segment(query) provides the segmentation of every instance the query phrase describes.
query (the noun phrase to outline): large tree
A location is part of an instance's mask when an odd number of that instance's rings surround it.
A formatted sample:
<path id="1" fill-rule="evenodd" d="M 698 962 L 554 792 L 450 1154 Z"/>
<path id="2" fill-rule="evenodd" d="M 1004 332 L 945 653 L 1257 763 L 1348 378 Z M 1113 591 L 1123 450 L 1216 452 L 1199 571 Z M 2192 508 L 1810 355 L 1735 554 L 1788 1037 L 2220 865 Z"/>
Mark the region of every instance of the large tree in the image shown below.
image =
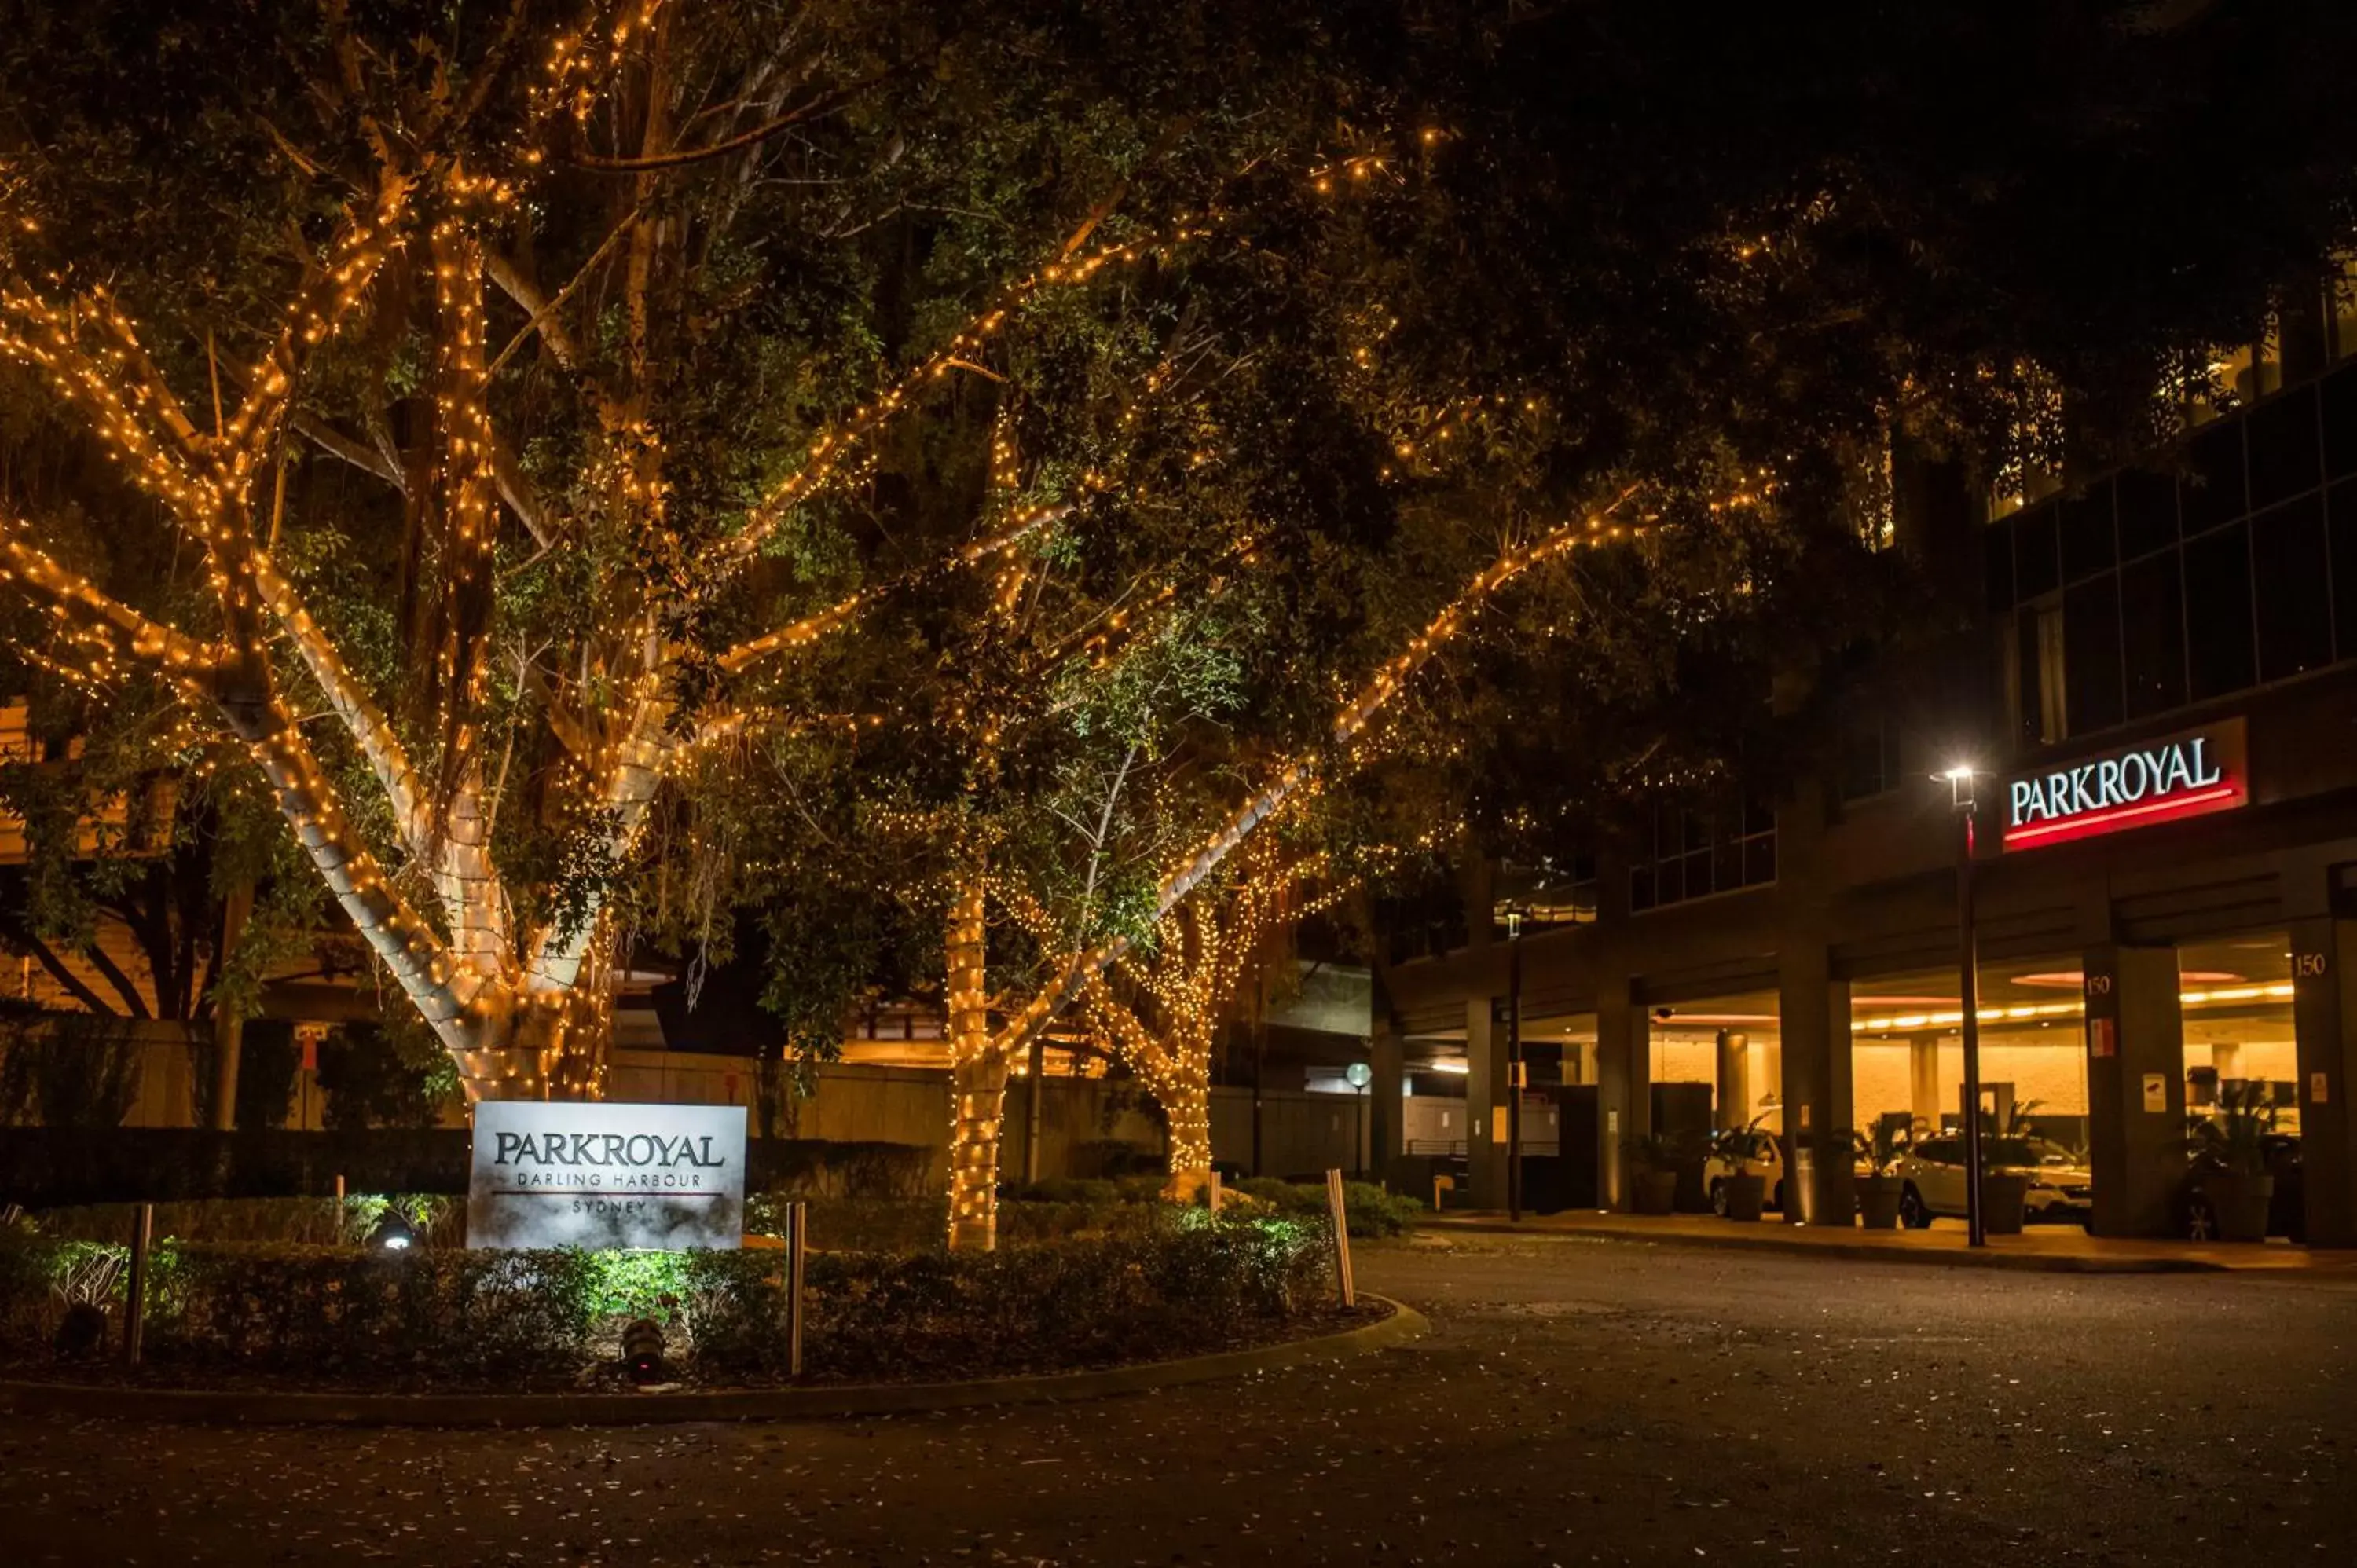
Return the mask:
<path id="1" fill-rule="evenodd" d="M 967 483 L 1012 415 L 990 408 L 996 349 L 1059 291 L 1094 292 L 1215 238 L 1201 201 L 1267 142 L 1254 62 L 1305 57 L 1300 28 L 1225 6 L 900 12 L 823 5 L 514 6 L 467 25 L 334 5 L 292 27 L 265 7 L 178 16 L 126 6 L 33 32 L 15 59 L 32 131 L 11 171 L 0 346 L 48 416 L 114 458 L 120 478 L 60 501 L 19 491 L 0 551 L 37 618 L 19 642 L 102 686 L 152 677 L 247 749 L 328 891 L 479 1093 L 597 1092 L 609 1024 L 610 963 L 622 922 L 706 922 L 733 884 L 712 870 L 693 806 L 649 857 L 649 815 L 666 786 L 734 746 L 856 735 L 867 714 L 800 670 L 825 642 L 858 643 L 850 667 L 869 679 L 906 650 L 868 626 L 1047 544 L 1055 529 L 1126 500 L 1130 448 L 1175 437 L 1135 413 L 1157 389 L 1080 362 L 1071 427 L 1049 432 L 1019 482 Z M 159 101 L 123 100 L 126 33 L 191 74 Z M 1184 327 L 1113 315 L 1060 347 L 1083 358 L 1125 332 L 1167 360 Z M 174 564 L 158 589 L 119 541 L 145 529 Z M 888 491 L 877 472 L 895 443 L 921 482 Z M 156 161 L 173 138 L 194 138 L 199 157 Z M 838 747 L 818 772 L 869 766 Z"/>

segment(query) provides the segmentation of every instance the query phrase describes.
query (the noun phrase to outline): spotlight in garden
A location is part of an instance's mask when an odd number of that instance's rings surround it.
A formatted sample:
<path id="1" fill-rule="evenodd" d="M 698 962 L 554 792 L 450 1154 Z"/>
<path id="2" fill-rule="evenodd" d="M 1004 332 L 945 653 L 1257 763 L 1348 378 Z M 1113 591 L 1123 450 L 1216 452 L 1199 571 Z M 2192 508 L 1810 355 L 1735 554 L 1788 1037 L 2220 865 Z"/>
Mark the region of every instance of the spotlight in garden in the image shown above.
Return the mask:
<path id="1" fill-rule="evenodd" d="M 371 1250 L 391 1253 L 405 1252 L 416 1247 L 420 1240 L 414 1226 L 396 1210 L 389 1209 L 370 1234 L 365 1244 Z"/>
<path id="2" fill-rule="evenodd" d="M 651 1318 L 640 1318 L 630 1323 L 622 1332 L 621 1340 L 625 1368 L 633 1381 L 643 1384 L 662 1380 L 665 1375 L 663 1335 L 659 1325 Z"/>

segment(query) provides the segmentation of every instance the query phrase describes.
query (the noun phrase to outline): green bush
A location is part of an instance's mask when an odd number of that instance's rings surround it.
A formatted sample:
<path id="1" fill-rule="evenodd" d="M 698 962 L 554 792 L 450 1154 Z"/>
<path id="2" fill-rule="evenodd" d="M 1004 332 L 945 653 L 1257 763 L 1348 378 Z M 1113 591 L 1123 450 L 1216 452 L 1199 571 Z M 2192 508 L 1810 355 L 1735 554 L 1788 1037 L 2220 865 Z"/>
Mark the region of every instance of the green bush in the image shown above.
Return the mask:
<path id="1" fill-rule="evenodd" d="M 364 1241 L 387 1211 L 398 1211 L 435 1246 L 456 1246 L 464 1242 L 464 1200 L 428 1194 L 351 1196 L 339 1204 L 332 1197 L 204 1199 L 154 1204 L 154 1235 L 158 1240 L 215 1243 L 281 1243 L 302 1246 L 348 1246 Z M 128 1240 L 137 1205 L 111 1202 L 45 1210 L 37 1219 L 38 1232 L 53 1239 L 116 1243 Z"/>
<path id="2" fill-rule="evenodd" d="M 1393 1194 L 1374 1183 L 1347 1181 L 1344 1185 L 1345 1224 L 1351 1239 L 1366 1240 L 1394 1236 L 1413 1229 L 1426 1210 L 1423 1205 L 1412 1197 Z M 1328 1214 L 1328 1196 L 1323 1186 L 1290 1183 L 1275 1177 L 1254 1177 L 1240 1182 L 1234 1189 L 1280 1216 L 1323 1221 Z"/>
<path id="3" fill-rule="evenodd" d="M 362 1381 L 571 1381 L 584 1368 L 614 1359 L 619 1325 L 645 1315 L 674 1330 L 677 1360 L 703 1380 L 781 1376 L 787 1353 L 785 1254 L 775 1249 L 682 1253 L 464 1251 L 436 1247 L 393 1255 L 347 1248 L 168 1242 L 153 1253 L 145 1343 L 156 1366 Z M 1134 1205 L 1135 1221 L 1119 1233 L 1006 1248 L 991 1254 L 821 1252 L 808 1258 L 804 1344 L 811 1376 L 856 1379 L 969 1377 L 1189 1354 L 1232 1343 L 1314 1307 L 1328 1296 L 1329 1255 L 1321 1227 L 1280 1219 L 1228 1218 L 1166 1206 Z M 22 1366 L 46 1359 L 67 1303 L 59 1286 L 85 1255 L 121 1250 L 14 1234 L 0 1240 L 0 1357 Z M 119 1315 L 123 1281 L 105 1275 Z"/>

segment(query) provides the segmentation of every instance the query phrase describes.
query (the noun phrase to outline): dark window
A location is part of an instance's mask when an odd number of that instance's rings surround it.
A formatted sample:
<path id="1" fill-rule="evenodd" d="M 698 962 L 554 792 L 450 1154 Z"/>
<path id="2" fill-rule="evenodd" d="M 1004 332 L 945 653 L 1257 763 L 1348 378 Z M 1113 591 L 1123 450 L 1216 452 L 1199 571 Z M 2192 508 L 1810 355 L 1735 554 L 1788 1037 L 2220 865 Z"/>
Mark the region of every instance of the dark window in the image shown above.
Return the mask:
<path id="1" fill-rule="evenodd" d="M 2245 525 L 2238 524 L 2189 542 L 2184 548 L 2186 614 L 2191 697 L 2197 701 L 2246 688 L 2255 678 L 2250 594 L 2250 572 Z"/>
<path id="2" fill-rule="evenodd" d="M 1916 1153 L 1919 1158 L 1929 1163 L 1950 1165 L 1962 1164 L 1962 1145 L 1957 1140 L 1940 1138 L 1927 1141 L 1917 1146 Z"/>
<path id="3" fill-rule="evenodd" d="M 1641 911 L 1774 880 L 1773 816 L 1763 810 L 1756 818 L 1749 809 L 1715 814 L 1664 808 L 1654 815 L 1650 850 L 1631 871 L 1631 911 Z"/>
<path id="4" fill-rule="evenodd" d="M 2123 635 L 2126 717 L 2134 721 L 2184 704 L 2186 699 L 2185 652 L 2179 558 L 2174 551 L 2129 564 L 2122 569 L 2120 617 Z"/>
<path id="5" fill-rule="evenodd" d="M 2243 420 L 2227 418 L 2205 427 L 2190 441 L 2185 458 L 2187 472 L 2179 482 L 2182 528 L 2190 535 L 2243 516 L 2247 510 L 2243 470 Z"/>
<path id="6" fill-rule="evenodd" d="M 2053 591 L 2058 585 L 2058 523 L 2056 508 L 2050 503 L 2015 519 L 2015 588 L 2017 603 Z"/>
<path id="7" fill-rule="evenodd" d="M 1900 762 L 1898 729 L 1886 722 L 1849 730 L 1844 734 L 1841 778 L 1842 800 L 1863 800 L 1894 789 L 1899 785 Z"/>
<path id="8" fill-rule="evenodd" d="M 2322 383 L 2321 393 L 2324 457 L 2329 475 L 2337 478 L 2357 474 L 2357 363 L 2340 369 Z"/>
<path id="9" fill-rule="evenodd" d="M 2333 574 L 2333 603 L 2338 639 L 2337 652 L 2341 659 L 2357 658 L 2357 481 L 2334 486 L 2328 493 L 2330 543 Z"/>
<path id="10" fill-rule="evenodd" d="M 2259 673 L 2263 681 L 2276 681 L 2322 667 L 2331 660 L 2331 590 L 2328 575 L 2322 497 L 2311 495 L 2253 519 L 2251 551 L 2258 617 Z"/>
<path id="11" fill-rule="evenodd" d="M 2062 577 L 2066 583 L 2076 582 L 2111 568 L 2115 563 L 2112 487 L 2108 480 L 2091 487 L 2084 495 L 2063 499 L 2059 504 Z"/>
<path id="12" fill-rule="evenodd" d="M 2010 609 L 2014 604 L 2013 581 L 2013 531 L 2009 521 L 2001 521 L 1990 525 L 1985 532 L 1986 565 L 1988 608 L 1992 614 L 2001 614 Z"/>
<path id="13" fill-rule="evenodd" d="M 2265 508 L 2315 489 L 2320 482 L 2314 390 L 2304 388 L 2271 401 L 2252 413 L 2248 424 L 2249 483 L 2253 508 Z"/>
<path id="14" fill-rule="evenodd" d="M 2032 747 L 2047 741 L 2043 716 L 2046 707 L 2039 626 L 2042 611 L 2033 607 L 2018 611 L 2015 623 L 2016 668 L 2018 683 L 2017 731 L 2019 743 Z"/>
<path id="15" fill-rule="evenodd" d="M 2088 733 L 2116 725 L 2122 719 L 2120 615 L 2117 577 L 2106 575 L 2066 589 L 2063 611 L 2067 727 L 2071 735 Z"/>
<path id="16" fill-rule="evenodd" d="M 2170 476 L 2147 469 L 2129 469 L 2118 475 L 2115 483 L 2120 555 L 2125 559 L 2131 559 L 2176 543 L 2178 533 L 2176 484 Z"/>

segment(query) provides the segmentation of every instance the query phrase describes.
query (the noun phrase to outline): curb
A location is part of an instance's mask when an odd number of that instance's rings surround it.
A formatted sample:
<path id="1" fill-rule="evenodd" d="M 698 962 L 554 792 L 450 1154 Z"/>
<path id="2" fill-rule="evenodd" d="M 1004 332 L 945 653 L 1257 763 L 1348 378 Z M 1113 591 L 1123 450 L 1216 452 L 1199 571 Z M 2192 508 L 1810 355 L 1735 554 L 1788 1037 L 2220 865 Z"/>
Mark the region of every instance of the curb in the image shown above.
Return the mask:
<path id="1" fill-rule="evenodd" d="M 662 1394 L 407 1395 L 143 1389 L 0 1380 L 0 1415 L 49 1414 L 176 1423 L 371 1426 L 531 1427 L 662 1424 L 724 1421 L 790 1421 L 938 1412 L 997 1405 L 1092 1400 L 1281 1369 L 1317 1361 L 1357 1357 L 1418 1338 L 1430 1329 L 1422 1315 L 1391 1299 L 1362 1292 L 1362 1299 L 1391 1308 L 1383 1319 L 1340 1333 L 1195 1358 L 1093 1370 L 939 1383 L 720 1391 Z"/>
<path id="2" fill-rule="evenodd" d="M 2237 1270 L 2230 1265 L 2195 1258 L 2115 1258 L 2040 1254 L 2002 1251 L 1933 1251 L 1857 1243 L 1811 1241 L 1769 1235 L 1716 1238 L 1673 1232 L 1657 1234 L 1602 1229 L 1551 1230 L 1519 1227 L 1504 1221 L 1469 1220 L 1426 1221 L 1420 1229 L 1428 1234 L 1476 1233 L 1729 1251 L 1768 1251 L 1845 1261 L 2090 1275 L 2269 1273 L 2265 1270 Z M 1779 1230 L 1782 1227 L 1763 1223 L 1761 1230 Z"/>

